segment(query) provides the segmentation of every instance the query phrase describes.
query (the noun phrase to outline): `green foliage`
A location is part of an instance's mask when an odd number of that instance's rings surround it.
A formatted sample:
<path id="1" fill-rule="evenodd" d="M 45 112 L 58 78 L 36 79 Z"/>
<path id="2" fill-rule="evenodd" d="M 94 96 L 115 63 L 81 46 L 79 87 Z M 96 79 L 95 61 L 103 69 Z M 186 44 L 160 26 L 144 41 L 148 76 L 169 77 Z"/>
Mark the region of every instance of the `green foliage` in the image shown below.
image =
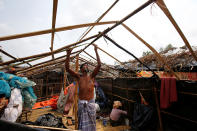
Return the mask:
<path id="1" fill-rule="evenodd" d="M 171 45 L 173 44 L 168 44 L 165 48 L 161 47 L 160 46 L 159 52 L 162 53 L 168 52 L 168 51 L 173 49 L 176 48 Z"/>
<path id="2" fill-rule="evenodd" d="M 172 45 L 173 44 L 169 44 L 165 47 L 165 51 L 170 50 L 174 48 Z"/>
<path id="3" fill-rule="evenodd" d="M 145 53 L 144 51 L 142 55 L 143 57 L 151 54 L 153 52 L 149 51 L 145 51 Z"/>
<path id="4" fill-rule="evenodd" d="M 165 49 L 161 47 L 159 50 L 159 52 L 163 52 L 164 50 Z"/>

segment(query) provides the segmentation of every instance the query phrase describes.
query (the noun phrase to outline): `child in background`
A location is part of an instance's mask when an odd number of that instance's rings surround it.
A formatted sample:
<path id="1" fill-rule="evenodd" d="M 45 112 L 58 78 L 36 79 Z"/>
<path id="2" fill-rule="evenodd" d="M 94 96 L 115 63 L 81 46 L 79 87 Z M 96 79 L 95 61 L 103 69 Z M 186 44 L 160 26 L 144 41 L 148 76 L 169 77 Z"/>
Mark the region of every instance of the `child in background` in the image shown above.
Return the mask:
<path id="1" fill-rule="evenodd" d="M 127 112 L 119 109 L 119 107 L 123 106 L 122 105 L 120 101 L 114 101 L 113 108 L 110 115 L 110 122 L 112 126 L 118 126 L 124 124 L 125 120 L 124 119 L 127 114 Z"/>

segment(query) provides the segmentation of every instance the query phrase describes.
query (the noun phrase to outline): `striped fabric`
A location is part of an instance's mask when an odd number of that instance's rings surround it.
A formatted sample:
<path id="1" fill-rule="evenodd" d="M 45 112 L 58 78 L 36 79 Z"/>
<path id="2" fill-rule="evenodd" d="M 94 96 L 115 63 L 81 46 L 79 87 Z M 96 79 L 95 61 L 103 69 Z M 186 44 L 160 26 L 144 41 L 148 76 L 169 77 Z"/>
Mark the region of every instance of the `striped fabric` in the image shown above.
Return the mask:
<path id="1" fill-rule="evenodd" d="M 84 131 L 96 131 L 96 113 L 95 104 L 93 100 L 89 101 L 89 102 L 81 100 L 79 100 L 78 107 L 78 129 Z"/>

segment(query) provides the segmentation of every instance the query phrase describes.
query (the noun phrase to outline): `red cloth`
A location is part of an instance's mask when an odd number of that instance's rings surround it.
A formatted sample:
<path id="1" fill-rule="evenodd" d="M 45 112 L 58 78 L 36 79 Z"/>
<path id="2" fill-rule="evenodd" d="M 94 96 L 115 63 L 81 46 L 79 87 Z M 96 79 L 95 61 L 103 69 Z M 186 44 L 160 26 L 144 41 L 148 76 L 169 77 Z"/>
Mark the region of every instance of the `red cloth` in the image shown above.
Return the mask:
<path id="1" fill-rule="evenodd" d="M 53 110 L 54 109 L 57 109 L 57 101 L 59 97 L 60 96 L 52 96 L 52 98 L 48 100 L 40 102 L 35 103 L 33 107 L 32 108 L 32 109 L 36 109 L 41 108 L 47 106 L 51 106 Z"/>
<path id="2" fill-rule="evenodd" d="M 177 96 L 176 83 L 176 79 L 174 78 L 161 78 L 161 82 L 160 97 L 160 108 L 166 109 L 167 108 L 171 105 L 172 102 L 176 102 L 177 100 Z"/>

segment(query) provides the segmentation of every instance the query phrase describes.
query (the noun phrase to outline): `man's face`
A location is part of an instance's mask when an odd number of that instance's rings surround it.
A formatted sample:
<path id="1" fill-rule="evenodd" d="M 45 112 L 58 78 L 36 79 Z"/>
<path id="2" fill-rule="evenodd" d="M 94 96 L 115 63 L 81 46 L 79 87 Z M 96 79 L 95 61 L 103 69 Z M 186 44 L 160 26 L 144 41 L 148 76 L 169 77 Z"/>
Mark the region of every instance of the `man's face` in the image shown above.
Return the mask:
<path id="1" fill-rule="evenodd" d="M 84 65 L 83 66 L 81 71 L 84 72 L 88 73 L 89 72 L 88 65 L 86 64 Z"/>

